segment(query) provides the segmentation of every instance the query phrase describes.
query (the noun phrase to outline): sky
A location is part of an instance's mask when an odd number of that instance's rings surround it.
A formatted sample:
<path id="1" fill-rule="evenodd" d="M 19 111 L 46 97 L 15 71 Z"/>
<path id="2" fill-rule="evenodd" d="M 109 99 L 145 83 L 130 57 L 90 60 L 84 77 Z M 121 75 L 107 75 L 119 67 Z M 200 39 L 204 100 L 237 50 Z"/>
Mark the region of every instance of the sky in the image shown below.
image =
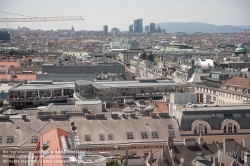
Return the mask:
<path id="1" fill-rule="evenodd" d="M 250 25 L 250 0 L 0 0 L 0 11 L 28 16 L 37 17 L 75 16 L 82 16 L 84 20 L 65 21 L 55 22 L 34 22 L 30 23 L 20 22 L 0 22 L 0 28 L 12 28 L 16 29 L 19 27 L 27 27 L 33 29 L 53 30 L 62 29 L 71 29 L 72 25 L 74 26 L 75 30 L 102 30 L 104 25 L 108 25 L 109 31 L 113 28 L 117 28 L 123 31 L 128 31 L 129 24 L 133 24 L 133 20 L 138 19 L 143 19 L 143 26 L 147 25 L 152 22 L 158 23 L 167 22 L 200 22 L 218 25 Z M 21 18 L 24 16 L 10 15 L 11 14 L 0 13 L 0 18 Z"/>

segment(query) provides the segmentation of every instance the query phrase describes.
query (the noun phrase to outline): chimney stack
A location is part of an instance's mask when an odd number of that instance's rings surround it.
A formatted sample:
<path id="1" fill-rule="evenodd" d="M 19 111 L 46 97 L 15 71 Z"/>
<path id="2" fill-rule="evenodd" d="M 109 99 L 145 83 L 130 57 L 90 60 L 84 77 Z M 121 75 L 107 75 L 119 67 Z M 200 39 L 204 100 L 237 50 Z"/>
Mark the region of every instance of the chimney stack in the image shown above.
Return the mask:
<path id="1" fill-rule="evenodd" d="M 213 159 L 213 166 L 218 166 L 219 161 L 218 163 L 218 157 L 214 156 Z"/>
<path id="2" fill-rule="evenodd" d="M 168 145 L 170 149 L 172 149 L 174 145 L 173 144 L 173 138 L 172 137 L 168 137 Z"/>
<path id="3" fill-rule="evenodd" d="M 244 138 L 243 141 L 243 147 L 244 147 L 249 150 L 250 150 L 250 137 L 246 137 L 248 138 Z"/>
<path id="4" fill-rule="evenodd" d="M 172 159 L 175 159 L 175 153 L 174 149 L 171 149 L 170 151 L 170 155 Z"/>
<path id="5" fill-rule="evenodd" d="M 198 142 L 200 146 L 203 146 L 204 144 L 204 139 L 201 137 L 199 137 L 199 141 Z"/>

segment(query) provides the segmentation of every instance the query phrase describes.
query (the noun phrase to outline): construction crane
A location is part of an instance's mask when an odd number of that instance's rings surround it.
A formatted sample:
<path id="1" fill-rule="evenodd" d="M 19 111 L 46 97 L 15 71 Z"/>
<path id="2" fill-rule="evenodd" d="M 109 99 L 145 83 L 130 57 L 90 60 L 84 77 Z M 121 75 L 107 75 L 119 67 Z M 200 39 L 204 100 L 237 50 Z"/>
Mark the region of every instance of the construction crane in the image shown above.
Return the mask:
<path id="1" fill-rule="evenodd" d="M 0 22 L 38 22 L 53 21 L 61 21 L 76 20 L 83 20 L 85 19 L 81 16 L 62 16 L 58 17 L 37 17 L 21 18 L 0 18 Z"/>

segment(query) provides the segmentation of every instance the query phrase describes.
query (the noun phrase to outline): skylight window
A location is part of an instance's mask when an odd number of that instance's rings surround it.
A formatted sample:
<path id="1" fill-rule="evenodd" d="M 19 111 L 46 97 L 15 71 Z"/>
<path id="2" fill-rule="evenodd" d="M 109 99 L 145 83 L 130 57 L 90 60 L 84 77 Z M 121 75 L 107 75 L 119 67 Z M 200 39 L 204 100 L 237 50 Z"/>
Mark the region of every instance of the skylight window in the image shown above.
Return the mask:
<path id="1" fill-rule="evenodd" d="M 214 113 L 212 113 L 211 116 L 212 118 L 216 118 L 216 114 Z"/>
<path id="2" fill-rule="evenodd" d="M 152 137 L 155 138 L 159 138 L 157 131 L 153 131 L 152 133 Z"/>
<path id="3" fill-rule="evenodd" d="M 42 157 L 44 158 L 45 157 L 49 155 L 50 153 L 50 151 L 49 151 L 45 153 L 44 153 Z"/>
<path id="4" fill-rule="evenodd" d="M 173 131 L 169 131 L 169 137 L 175 138 L 175 132 Z"/>
<path id="5" fill-rule="evenodd" d="M 127 132 L 127 139 L 134 139 L 133 133 L 131 132 Z"/>
<path id="6" fill-rule="evenodd" d="M 168 128 L 169 129 L 173 129 L 173 125 L 171 124 L 167 124 Z"/>
<path id="7" fill-rule="evenodd" d="M 91 141 L 91 136 L 89 135 L 85 135 L 85 141 Z"/>
<path id="8" fill-rule="evenodd" d="M 5 142 L 9 143 L 13 143 L 14 141 L 14 136 L 7 136 L 7 141 Z"/>
<path id="9" fill-rule="evenodd" d="M 143 139 L 146 138 L 148 138 L 147 132 L 141 132 L 141 135 Z"/>
<path id="10" fill-rule="evenodd" d="M 240 113 L 242 118 L 245 118 L 246 116 L 245 112 L 241 112 L 243 113 Z"/>
<path id="11" fill-rule="evenodd" d="M 105 139 L 105 135 L 103 134 L 99 134 L 100 141 L 104 141 Z"/>
<path id="12" fill-rule="evenodd" d="M 231 113 L 225 113 L 224 116 L 226 118 L 233 118 L 233 114 Z"/>
<path id="13" fill-rule="evenodd" d="M 32 136 L 31 141 L 31 143 L 37 143 L 38 141 L 38 136 Z"/>
<path id="14" fill-rule="evenodd" d="M 108 134 L 108 140 L 114 140 L 114 138 L 113 134 Z"/>

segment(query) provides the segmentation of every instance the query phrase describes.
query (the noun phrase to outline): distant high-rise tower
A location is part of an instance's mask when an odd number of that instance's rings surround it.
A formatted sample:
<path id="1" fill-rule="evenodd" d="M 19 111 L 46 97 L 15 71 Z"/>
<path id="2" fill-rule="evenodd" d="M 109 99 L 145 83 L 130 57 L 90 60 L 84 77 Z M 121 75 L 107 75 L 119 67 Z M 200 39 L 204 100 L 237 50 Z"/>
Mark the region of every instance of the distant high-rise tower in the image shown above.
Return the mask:
<path id="1" fill-rule="evenodd" d="M 155 33 L 155 23 L 150 23 L 150 33 Z"/>
<path id="2" fill-rule="evenodd" d="M 73 24 L 71 30 L 74 31 L 74 29 Z"/>
<path id="3" fill-rule="evenodd" d="M 133 33 L 133 25 L 130 25 L 129 28 L 129 32 L 132 33 Z"/>
<path id="4" fill-rule="evenodd" d="M 112 36 L 118 36 L 119 31 L 118 28 L 113 28 L 111 31 Z"/>
<path id="5" fill-rule="evenodd" d="M 149 26 L 147 24 L 145 27 L 145 32 L 147 33 L 151 32 L 149 30 Z"/>
<path id="6" fill-rule="evenodd" d="M 138 32 L 141 33 L 143 32 L 143 20 L 142 19 L 138 19 Z"/>
<path id="7" fill-rule="evenodd" d="M 139 21 L 138 20 L 134 20 L 134 31 L 135 33 L 139 33 Z"/>
<path id="8" fill-rule="evenodd" d="M 105 25 L 103 27 L 103 33 L 104 35 L 108 35 L 108 27 L 109 26 Z"/>

